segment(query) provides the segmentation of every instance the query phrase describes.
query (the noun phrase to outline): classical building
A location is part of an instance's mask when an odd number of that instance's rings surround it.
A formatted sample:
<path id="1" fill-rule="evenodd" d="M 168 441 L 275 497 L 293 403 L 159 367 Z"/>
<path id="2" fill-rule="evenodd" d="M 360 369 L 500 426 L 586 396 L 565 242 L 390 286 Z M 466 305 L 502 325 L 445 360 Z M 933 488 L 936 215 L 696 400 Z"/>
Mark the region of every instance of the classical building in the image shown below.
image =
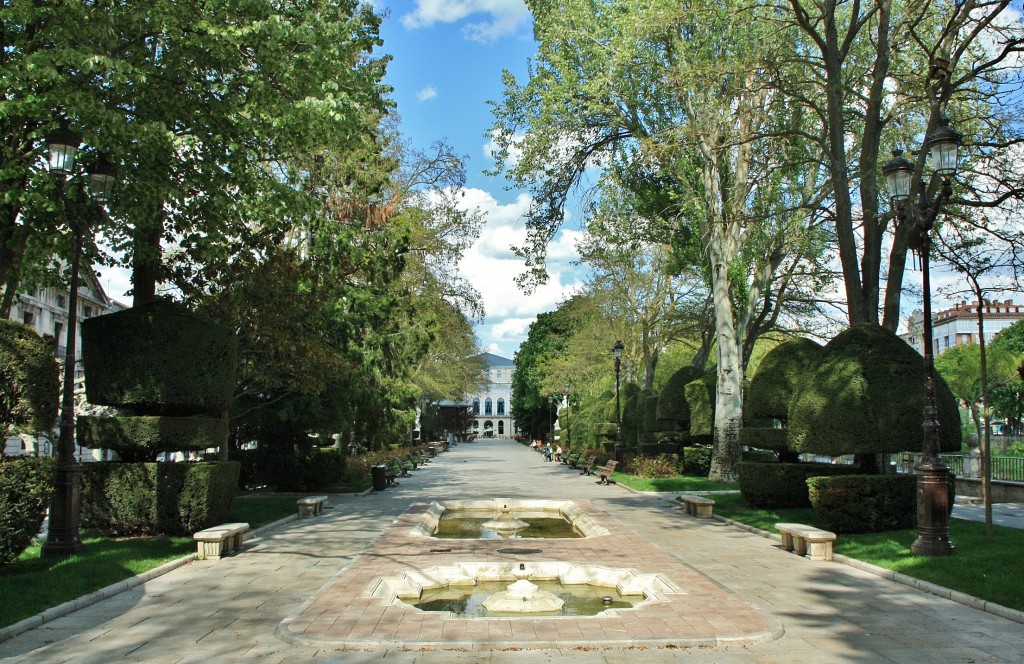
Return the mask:
<path id="1" fill-rule="evenodd" d="M 938 355 L 950 347 L 965 344 L 978 343 L 978 325 L 979 305 L 975 303 L 960 302 L 953 307 L 933 313 L 932 317 L 933 335 L 933 355 Z M 985 301 L 981 308 L 983 327 L 986 342 L 990 342 L 999 332 L 1024 318 L 1024 305 L 1015 304 L 1011 299 L 1000 302 Z M 923 355 L 923 312 L 919 310 L 910 315 L 908 322 L 908 331 L 900 336 L 916 350 Z"/>
<path id="2" fill-rule="evenodd" d="M 511 438 L 515 432 L 515 427 L 510 410 L 512 393 L 511 388 L 512 374 L 515 368 L 514 361 L 489 353 L 483 353 L 481 356 L 488 365 L 488 384 L 483 393 L 470 397 L 474 416 L 473 433 L 480 437 Z"/>

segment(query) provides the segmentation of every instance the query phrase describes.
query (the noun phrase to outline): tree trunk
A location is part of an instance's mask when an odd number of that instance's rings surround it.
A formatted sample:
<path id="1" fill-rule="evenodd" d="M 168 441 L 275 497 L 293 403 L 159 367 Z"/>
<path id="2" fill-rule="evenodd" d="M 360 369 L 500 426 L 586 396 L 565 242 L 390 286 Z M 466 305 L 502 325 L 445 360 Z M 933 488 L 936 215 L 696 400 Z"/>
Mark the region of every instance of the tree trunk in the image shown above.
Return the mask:
<path id="1" fill-rule="evenodd" d="M 709 478 L 718 481 L 735 481 L 737 474 L 737 465 L 740 459 L 739 431 L 742 426 L 742 345 L 736 328 L 730 293 L 727 256 L 734 255 L 726 249 L 730 243 L 716 233 L 712 238 L 709 253 L 712 263 L 712 283 L 717 336 L 718 360 L 712 456 Z"/>
<path id="2" fill-rule="evenodd" d="M 133 236 L 132 274 L 133 304 L 137 306 L 155 300 L 161 262 L 161 240 L 163 229 L 163 210 L 159 209 L 155 214 L 145 216 L 135 229 Z"/>

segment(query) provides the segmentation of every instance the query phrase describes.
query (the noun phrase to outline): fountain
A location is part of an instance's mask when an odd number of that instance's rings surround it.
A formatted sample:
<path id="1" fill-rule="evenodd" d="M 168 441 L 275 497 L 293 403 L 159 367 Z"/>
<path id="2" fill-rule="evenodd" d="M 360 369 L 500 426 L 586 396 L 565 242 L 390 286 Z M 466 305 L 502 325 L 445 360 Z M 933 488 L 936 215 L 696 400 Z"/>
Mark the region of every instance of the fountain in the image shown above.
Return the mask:
<path id="1" fill-rule="evenodd" d="M 498 592 L 484 601 L 483 605 L 487 610 L 497 613 L 538 613 L 560 611 L 565 602 L 551 592 L 540 590 L 538 586 L 525 579 L 519 579 L 507 587 L 506 591 Z"/>
<path id="2" fill-rule="evenodd" d="M 508 509 L 501 511 L 497 518 L 491 519 L 482 523 L 481 528 L 497 533 L 502 538 L 511 538 L 521 531 L 529 527 L 530 524 L 515 517 Z"/>

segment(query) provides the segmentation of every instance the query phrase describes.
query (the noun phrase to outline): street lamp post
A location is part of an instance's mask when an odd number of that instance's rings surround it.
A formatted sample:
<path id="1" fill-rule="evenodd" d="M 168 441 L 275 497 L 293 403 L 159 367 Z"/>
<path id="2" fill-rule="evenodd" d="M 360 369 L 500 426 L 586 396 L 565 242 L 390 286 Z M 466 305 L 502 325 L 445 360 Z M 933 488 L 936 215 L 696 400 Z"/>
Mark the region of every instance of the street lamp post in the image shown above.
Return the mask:
<path id="1" fill-rule="evenodd" d="M 566 426 L 565 445 L 564 450 L 567 455 L 570 450 L 571 444 L 570 436 L 571 437 L 570 413 L 571 409 L 570 392 L 570 384 L 566 383 L 565 387 L 566 403 L 567 407 L 566 412 Z"/>
<path id="2" fill-rule="evenodd" d="M 553 411 L 554 403 L 553 396 L 549 395 L 547 398 L 549 414 L 549 445 L 554 445 L 553 426 L 554 419 L 554 415 Z"/>
<path id="3" fill-rule="evenodd" d="M 939 453 L 938 421 L 935 388 L 929 262 L 931 241 L 930 232 L 942 207 L 952 194 L 951 179 L 957 170 L 957 152 L 963 137 L 949 125 L 947 118 L 941 117 L 935 130 L 926 137 L 925 147 L 929 152 L 934 173 L 926 189 L 909 161 L 897 150 L 883 169 L 889 194 L 899 218 L 913 223 L 910 247 L 921 256 L 924 307 L 923 318 L 923 351 L 925 376 L 924 435 L 922 460 L 915 468 L 918 479 L 918 535 L 911 547 L 917 555 L 948 556 L 955 551 L 949 537 L 948 521 L 949 503 L 948 492 L 949 470 Z M 917 193 L 918 201 L 911 200 L 912 193 Z"/>
<path id="4" fill-rule="evenodd" d="M 78 281 L 84 231 L 88 227 L 87 198 L 102 206 L 108 201 L 116 176 L 116 167 L 102 158 L 89 171 L 88 198 L 84 187 L 80 185 L 73 200 L 68 198 L 66 186 L 67 180 L 74 174 L 77 151 L 81 144 L 81 137 L 63 126 L 47 135 L 48 166 L 51 173 L 55 175 L 58 200 L 64 212 L 72 237 L 72 248 L 63 380 L 54 492 L 51 500 L 47 538 L 41 549 L 42 557 L 53 557 L 70 555 L 82 550 L 84 546 L 79 537 L 81 464 L 74 457 L 75 441 L 74 386 L 75 378 L 77 333 Z"/>
<path id="5" fill-rule="evenodd" d="M 620 378 L 621 358 L 624 346 L 620 339 L 614 345 L 612 349 L 615 371 L 615 390 L 616 412 L 616 436 L 614 446 L 614 452 L 615 460 L 620 464 L 624 463 L 621 424 L 620 393 Z"/>

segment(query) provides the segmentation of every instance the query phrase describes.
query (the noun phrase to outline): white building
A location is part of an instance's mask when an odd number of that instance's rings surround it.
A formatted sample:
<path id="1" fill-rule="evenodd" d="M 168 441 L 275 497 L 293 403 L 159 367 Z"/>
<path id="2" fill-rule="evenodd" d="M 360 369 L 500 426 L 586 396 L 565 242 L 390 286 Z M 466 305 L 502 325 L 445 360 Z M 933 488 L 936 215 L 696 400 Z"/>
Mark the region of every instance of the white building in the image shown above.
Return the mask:
<path id="1" fill-rule="evenodd" d="M 961 302 L 951 308 L 932 313 L 933 355 L 938 355 L 952 346 L 965 344 L 978 343 L 978 325 L 979 305 L 974 303 Z M 1011 299 L 1000 302 L 985 301 L 981 311 L 983 320 L 982 327 L 985 337 L 986 343 L 990 342 L 998 333 L 1024 318 L 1024 305 L 1014 304 Z M 919 310 L 909 316 L 907 333 L 901 335 L 904 340 L 923 355 L 923 312 Z"/>
<path id="2" fill-rule="evenodd" d="M 511 438 L 515 432 L 515 426 L 510 412 L 512 391 L 511 387 L 512 375 L 515 367 L 514 361 L 489 353 L 483 353 L 481 356 L 488 365 L 488 384 L 483 393 L 469 398 L 472 405 L 474 418 L 473 433 L 480 437 Z"/>

